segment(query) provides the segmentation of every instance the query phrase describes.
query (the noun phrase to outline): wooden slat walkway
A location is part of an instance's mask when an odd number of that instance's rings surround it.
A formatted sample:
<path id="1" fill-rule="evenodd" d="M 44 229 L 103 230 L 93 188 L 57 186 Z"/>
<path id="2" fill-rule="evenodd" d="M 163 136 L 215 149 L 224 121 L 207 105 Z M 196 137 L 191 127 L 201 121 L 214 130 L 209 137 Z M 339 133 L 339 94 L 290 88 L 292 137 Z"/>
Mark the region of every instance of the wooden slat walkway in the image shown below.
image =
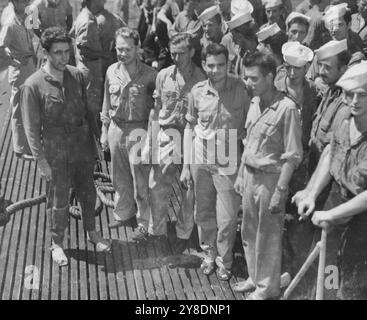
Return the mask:
<path id="1" fill-rule="evenodd" d="M 112 218 L 112 211 L 106 207 L 96 220 L 97 226 L 103 236 L 113 239 L 112 254 L 97 253 L 92 245 L 87 242 L 81 221 L 70 217 L 69 227 L 66 233 L 65 245 L 66 253 L 71 259 L 68 267 L 60 268 L 52 263 L 49 247 L 51 242 L 49 227 L 49 219 L 45 213 L 45 203 L 15 213 L 6 225 L 0 227 L 0 300 L 127 300 L 177 300 L 221 300 L 244 299 L 243 295 L 232 292 L 229 282 L 220 282 L 215 274 L 208 277 L 203 275 L 199 268 L 202 254 L 194 249 L 188 249 L 181 255 L 175 255 L 172 250 L 175 215 L 180 206 L 179 185 L 175 184 L 172 189 L 170 200 L 170 234 L 168 242 L 163 247 L 155 241 L 150 241 L 146 244 L 138 244 L 132 241 L 132 228 L 126 228 L 110 231 L 107 226 Z M 2 132 L 0 138 L 0 180 L 5 198 L 14 202 L 22 199 L 31 198 L 44 193 L 45 185 L 39 176 L 36 163 L 19 160 L 13 155 L 11 142 L 10 113 L 2 104 L 0 115 L 0 126 Z M 244 258 L 238 251 L 234 268 L 236 276 L 244 277 Z M 110 172 L 107 164 L 103 163 L 102 168 L 105 173 Z M 235 276 L 230 282 L 236 281 Z"/>

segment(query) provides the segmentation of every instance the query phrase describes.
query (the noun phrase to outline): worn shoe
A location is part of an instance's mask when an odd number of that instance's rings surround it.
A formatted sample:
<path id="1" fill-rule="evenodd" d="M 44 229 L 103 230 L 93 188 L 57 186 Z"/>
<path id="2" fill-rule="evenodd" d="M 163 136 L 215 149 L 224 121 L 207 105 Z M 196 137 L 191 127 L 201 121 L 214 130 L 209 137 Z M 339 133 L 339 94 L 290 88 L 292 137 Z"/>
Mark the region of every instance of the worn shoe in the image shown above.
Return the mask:
<path id="1" fill-rule="evenodd" d="M 215 262 L 213 261 L 204 260 L 201 265 L 200 268 L 204 274 L 209 276 L 210 275 L 215 272 Z"/>
<path id="2" fill-rule="evenodd" d="M 62 247 L 59 246 L 55 244 L 53 244 L 50 249 L 51 251 L 53 261 L 59 265 L 60 267 L 68 265 L 68 259 L 65 254 Z"/>
<path id="3" fill-rule="evenodd" d="M 115 220 L 114 222 L 110 223 L 108 227 L 111 229 L 119 228 L 120 227 L 124 226 L 126 227 L 137 228 L 138 226 L 136 218 L 136 216 L 134 216 L 126 220 Z"/>
<path id="4" fill-rule="evenodd" d="M 149 233 L 148 232 L 144 227 L 140 226 L 138 226 L 134 232 L 132 236 L 132 240 L 134 240 L 136 242 L 143 242 L 147 241 L 149 237 Z"/>
<path id="5" fill-rule="evenodd" d="M 228 281 L 231 277 L 232 275 L 231 270 L 228 269 L 224 267 L 219 267 L 217 270 L 217 275 L 219 280 L 224 281 Z"/>
<path id="6" fill-rule="evenodd" d="M 233 285 L 232 288 L 234 291 L 239 292 L 246 292 L 255 290 L 256 286 L 255 285 L 251 279 L 250 276 L 247 280 L 238 282 Z"/>
<path id="7" fill-rule="evenodd" d="M 99 252 L 110 252 L 111 250 L 111 242 L 108 240 L 101 237 L 97 232 L 92 232 L 94 233 L 88 234 L 88 241 L 95 245 L 96 247 L 96 251 Z"/>

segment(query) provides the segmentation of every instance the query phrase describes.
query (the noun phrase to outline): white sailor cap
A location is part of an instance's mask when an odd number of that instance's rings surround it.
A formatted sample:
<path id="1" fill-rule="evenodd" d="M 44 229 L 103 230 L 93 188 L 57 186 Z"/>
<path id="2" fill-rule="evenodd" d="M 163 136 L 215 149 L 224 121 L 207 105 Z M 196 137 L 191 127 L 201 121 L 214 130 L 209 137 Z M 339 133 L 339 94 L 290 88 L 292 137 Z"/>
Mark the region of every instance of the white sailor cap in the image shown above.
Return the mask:
<path id="1" fill-rule="evenodd" d="M 231 16 L 235 16 L 239 14 L 240 13 L 248 12 L 252 13 L 254 10 L 254 9 L 251 3 L 247 0 L 232 0 L 231 3 Z"/>
<path id="2" fill-rule="evenodd" d="M 214 5 L 204 10 L 198 17 L 199 20 L 203 23 L 211 19 L 215 16 L 220 13 L 218 6 Z"/>
<path id="3" fill-rule="evenodd" d="M 291 22 L 296 18 L 301 18 L 310 23 L 311 19 L 310 17 L 298 12 L 291 12 L 286 19 L 285 23 L 288 28 L 290 22 Z"/>
<path id="4" fill-rule="evenodd" d="M 248 4 L 240 9 L 237 14 L 233 15 L 230 21 L 227 21 L 228 28 L 231 30 L 232 30 L 242 25 L 251 21 L 253 21 L 253 18 L 251 14 L 253 11 L 253 7 L 248 1 Z"/>
<path id="5" fill-rule="evenodd" d="M 307 62 L 311 62 L 313 59 L 314 55 L 313 51 L 309 48 L 301 44 L 297 41 L 293 41 L 285 43 L 282 47 L 282 51 L 283 57 L 285 62 L 292 66 L 297 67 L 303 67 Z"/>
<path id="6" fill-rule="evenodd" d="M 281 30 L 277 23 L 273 23 L 273 24 L 263 28 L 258 32 L 256 34 L 259 42 L 263 42 L 264 41 L 270 37 L 274 36 L 276 34 L 281 31 Z"/>
<path id="7" fill-rule="evenodd" d="M 352 91 L 367 86 L 367 61 L 361 61 L 361 62 L 350 67 L 347 70 L 341 77 L 336 84 L 338 86 L 347 91 Z"/>
<path id="8" fill-rule="evenodd" d="M 266 9 L 279 6 L 284 4 L 283 3 L 282 0 L 262 0 L 262 3 L 265 8 Z"/>
<path id="9" fill-rule="evenodd" d="M 347 39 L 340 40 L 342 41 L 332 40 L 330 41 L 315 51 L 315 52 L 319 61 L 330 57 L 335 56 L 340 53 L 347 50 L 348 48 L 347 43 Z"/>
<path id="10" fill-rule="evenodd" d="M 324 21 L 326 26 L 327 26 L 334 20 L 338 19 L 342 17 L 349 11 L 348 4 L 346 3 L 342 3 L 337 5 L 332 5 L 328 7 L 325 11 L 323 18 Z"/>

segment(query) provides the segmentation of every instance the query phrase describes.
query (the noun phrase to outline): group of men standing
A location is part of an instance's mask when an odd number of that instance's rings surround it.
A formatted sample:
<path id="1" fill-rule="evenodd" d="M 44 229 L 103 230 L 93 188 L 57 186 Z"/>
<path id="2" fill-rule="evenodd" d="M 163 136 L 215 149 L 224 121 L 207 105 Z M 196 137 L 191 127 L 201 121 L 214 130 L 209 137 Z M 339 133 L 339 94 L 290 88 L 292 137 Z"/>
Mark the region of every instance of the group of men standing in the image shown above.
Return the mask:
<path id="1" fill-rule="evenodd" d="M 125 26 L 122 20 L 104 10 L 104 0 L 83 0 L 81 12 L 72 24 L 70 7 L 66 0 L 36 0 L 31 7 L 39 10 L 36 32 L 40 35 L 41 68 L 36 71 L 31 28 L 27 27 L 26 0 L 11 0 L 1 20 L 0 44 L 9 58 L 14 152 L 25 159 L 34 158 L 48 182 L 48 208 L 51 214 L 52 259 L 61 266 L 69 262 L 62 248 L 68 213 L 68 197 L 71 186 L 75 187 L 82 208 L 84 229 L 99 251 L 108 251 L 111 245 L 96 232 L 94 219 L 95 191 L 93 180 L 96 142 L 111 153 L 111 176 L 115 191 L 113 217 L 110 228 L 133 227 L 135 241 L 157 240 L 163 247 L 167 242 L 167 224 L 170 188 L 179 174 L 181 206 L 177 215 L 175 253 L 186 250 L 195 222 L 198 228 L 199 244 L 206 254 L 200 268 L 207 276 L 216 271 L 220 280 L 227 281 L 232 277 L 233 251 L 242 196 L 242 215 L 241 236 L 249 277 L 233 285 L 233 290 L 250 293 L 246 299 L 257 300 L 276 298 L 286 284 L 284 275 L 294 276 L 318 236 L 319 226 L 330 225 L 327 264 L 338 266 L 342 277 L 337 290 L 328 290 L 329 297 L 363 298 L 364 246 L 367 238 L 362 231 L 365 225 L 366 182 L 365 147 L 366 141 L 367 87 L 366 36 L 367 0 L 359 0 L 357 11 L 353 16 L 347 1 L 304 0 L 293 12 L 291 1 L 273 0 L 188 0 L 184 4 L 171 0 L 161 2 L 143 1 L 142 10 L 153 7 L 154 17 L 142 16 L 148 26 L 143 44 L 138 31 Z M 156 54 L 143 61 L 148 46 Z M 163 51 L 168 53 L 166 63 L 159 63 Z M 293 214 L 293 219 L 285 222 L 285 212 Z M 74 54 L 76 67 L 67 64 Z M 165 45 L 160 32 L 165 33 L 169 40 Z"/>

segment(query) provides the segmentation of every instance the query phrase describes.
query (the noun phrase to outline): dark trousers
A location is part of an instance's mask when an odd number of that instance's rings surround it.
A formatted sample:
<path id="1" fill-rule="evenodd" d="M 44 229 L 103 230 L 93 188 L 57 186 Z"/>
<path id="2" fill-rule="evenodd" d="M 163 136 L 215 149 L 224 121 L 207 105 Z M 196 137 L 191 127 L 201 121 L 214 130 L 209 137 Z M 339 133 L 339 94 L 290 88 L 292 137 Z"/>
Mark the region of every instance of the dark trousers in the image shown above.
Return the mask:
<path id="1" fill-rule="evenodd" d="M 68 224 L 69 212 L 69 192 L 71 187 L 75 188 L 77 197 L 80 203 L 82 214 L 83 227 L 87 231 L 95 230 L 95 218 L 94 214 L 96 198 L 96 193 L 93 176 L 94 166 L 94 162 L 81 162 L 69 163 L 65 160 L 52 165 L 52 181 L 48 184 L 47 197 L 47 209 L 51 218 L 51 233 L 53 242 L 58 245 L 62 246 L 64 236 L 64 232 Z"/>

